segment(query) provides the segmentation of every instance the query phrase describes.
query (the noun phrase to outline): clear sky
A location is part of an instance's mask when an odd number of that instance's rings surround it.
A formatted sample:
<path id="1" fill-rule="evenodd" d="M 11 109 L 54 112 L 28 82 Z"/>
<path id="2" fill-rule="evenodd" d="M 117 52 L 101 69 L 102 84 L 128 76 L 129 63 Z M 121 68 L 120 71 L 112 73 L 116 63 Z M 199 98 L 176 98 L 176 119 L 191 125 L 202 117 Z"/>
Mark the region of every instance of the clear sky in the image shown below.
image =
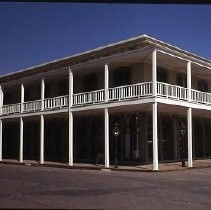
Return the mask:
<path id="1" fill-rule="evenodd" d="M 143 34 L 148 35 L 177 46 L 183 49 L 199 55 L 205 58 L 211 59 L 211 27 L 210 23 L 211 17 L 211 5 L 159 5 L 131 4 L 99 4 L 65 3 L 0 3 L 0 75 L 36 65 L 56 59 L 68 56 L 108 44 Z"/>

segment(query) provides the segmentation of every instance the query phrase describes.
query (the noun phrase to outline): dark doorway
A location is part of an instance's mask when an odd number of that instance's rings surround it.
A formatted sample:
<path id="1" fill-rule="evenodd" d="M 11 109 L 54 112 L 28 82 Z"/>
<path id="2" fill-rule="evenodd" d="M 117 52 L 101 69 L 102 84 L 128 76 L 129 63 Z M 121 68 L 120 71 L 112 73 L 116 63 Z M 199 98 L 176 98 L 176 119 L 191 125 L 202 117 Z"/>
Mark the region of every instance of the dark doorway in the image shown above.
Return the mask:
<path id="1" fill-rule="evenodd" d="M 160 115 L 158 118 L 158 142 L 159 156 L 159 160 L 163 161 L 168 160 L 173 160 L 174 158 L 174 148 L 173 129 L 171 117 L 164 115 Z"/>
<path id="2" fill-rule="evenodd" d="M 40 123 L 37 119 L 37 121 L 24 121 L 24 131 L 23 148 L 23 159 L 30 160 L 34 160 L 38 161 L 39 160 L 40 148 Z"/>
<path id="3" fill-rule="evenodd" d="M 75 120 L 74 133 L 74 159 L 79 162 L 101 163 L 105 162 L 104 161 L 104 127 L 103 118 L 101 117 L 95 116 L 89 117 L 85 116 L 83 117 L 79 117 Z"/>
<path id="4" fill-rule="evenodd" d="M 50 161 L 67 162 L 68 160 L 68 118 L 58 118 L 52 119 L 54 118 L 48 119 L 46 117 L 45 122 L 45 138 L 44 142 L 45 146 L 44 145 L 45 153 L 45 157 L 44 157 L 46 161 Z"/>
<path id="5" fill-rule="evenodd" d="M 3 122 L 3 137 L 2 148 L 3 158 L 6 159 L 19 159 L 19 154 L 20 136 L 20 127 L 18 122 Z"/>

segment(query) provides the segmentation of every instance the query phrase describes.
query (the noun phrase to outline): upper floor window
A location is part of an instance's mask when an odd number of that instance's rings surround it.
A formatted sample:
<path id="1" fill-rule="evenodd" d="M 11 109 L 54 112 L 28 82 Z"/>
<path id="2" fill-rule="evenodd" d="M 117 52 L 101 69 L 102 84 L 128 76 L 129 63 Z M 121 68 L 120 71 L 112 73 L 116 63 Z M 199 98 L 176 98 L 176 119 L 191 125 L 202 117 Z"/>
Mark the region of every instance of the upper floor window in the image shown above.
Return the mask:
<path id="1" fill-rule="evenodd" d="M 98 89 L 98 75 L 96 74 L 90 74 L 83 77 L 83 90 L 89 92 L 89 91 L 93 91 Z"/>
<path id="2" fill-rule="evenodd" d="M 67 95 L 68 94 L 68 90 L 69 84 L 67 79 L 65 80 L 59 81 L 58 84 L 58 94 L 59 96 L 63 95 Z"/>
<path id="3" fill-rule="evenodd" d="M 178 73 L 180 74 L 177 74 L 176 79 L 177 85 L 180 86 L 185 87 L 186 89 L 187 85 L 187 75 L 182 73 Z"/>
<path id="4" fill-rule="evenodd" d="M 198 82 L 198 90 L 204 92 L 208 92 L 208 85 L 206 81 L 201 80 L 199 81 Z"/>
<path id="5" fill-rule="evenodd" d="M 114 86 L 119 86 L 130 85 L 131 83 L 131 68 L 129 67 L 121 67 L 117 69 L 114 72 L 113 78 L 114 80 L 113 79 Z"/>
<path id="6" fill-rule="evenodd" d="M 168 72 L 164 69 L 160 67 L 158 67 L 157 74 L 157 81 L 160 82 L 168 83 Z"/>
<path id="7" fill-rule="evenodd" d="M 4 105 L 11 104 L 12 104 L 13 96 L 12 98 L 12 93 L 10 92 L 5 92 L 4 95 L 4 102 L 3 100 Z"/>

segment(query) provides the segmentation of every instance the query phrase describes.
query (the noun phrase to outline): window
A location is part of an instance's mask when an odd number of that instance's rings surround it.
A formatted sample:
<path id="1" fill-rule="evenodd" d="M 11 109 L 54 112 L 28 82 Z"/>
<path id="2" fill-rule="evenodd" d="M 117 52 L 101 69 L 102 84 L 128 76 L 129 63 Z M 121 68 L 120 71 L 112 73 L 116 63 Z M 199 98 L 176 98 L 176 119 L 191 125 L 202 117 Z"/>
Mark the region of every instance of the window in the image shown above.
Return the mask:
<path id="1" fill-rule="evenodd" d="M 181 73 L 177 74 L 177 75 L 176 79 L 177 83 L 178 86 L 187 87 L 187 75 L 182 73 Z"/>
<path id="2" fill-rule="evenodd" d="M 4 105 L 11 104 L 12 104 L 12 93 L 11 92 L 7 92 L 5 93 L 4 94 L 4 102 L 3 100 Z"/>
<path id="3" fill-rule="evenodd" d="M 98 75 L 94 74 L 92 74 L 84 76 L 83 81 L 83 90 L 87 92 L 97 90 L 98 88 Z"/>
<path id="4" fill-rule="evenodd" d="M 63 95 L 67 95 L 68 94 L 68 90 L 69 84 L 67 79 L 65 80 L 59 81 L 58 84 L 58 94 L 59 96 Z"/>
<path id="5" fill-rule="evenodd" d="M 208 85 L 206 81 L 200 80 L 202 81 L 198 81 L 198 90 L 204 92 L 208 92 Z"/>
<path id="6" fill-rule="evenodd" d="M 158 67 L 157 76 L 157 81 L 160 82 L 168 83 L 168 72 L 164 69 L 160 67 Z"/>
<path id="7" fill-rule="evenodd" d="M 121 67 L 117 69 L 114 72 L 114 86 L 118 86 L 129 85 L 131 84 L 131 71 L 130 67 Z"/>

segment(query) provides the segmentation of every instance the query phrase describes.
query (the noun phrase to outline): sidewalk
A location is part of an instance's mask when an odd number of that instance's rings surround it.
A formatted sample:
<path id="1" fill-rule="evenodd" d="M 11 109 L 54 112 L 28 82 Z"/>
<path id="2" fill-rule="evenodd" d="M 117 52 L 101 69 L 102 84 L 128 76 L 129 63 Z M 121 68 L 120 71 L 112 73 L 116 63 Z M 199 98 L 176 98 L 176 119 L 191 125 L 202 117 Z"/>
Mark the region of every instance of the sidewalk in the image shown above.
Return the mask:
<path id="1" fill-rule="evenodd" d="M 7 159 L 5 159 L 0 162 L 0 164 L 6 164 L 21 165 L 39 167 L 51 167 L 64 168 L 71 169 L 92 170 L 113 171 L 119 171 L 148 172 L 156 172 L 151 169 L 153 168 L 152 164 L 143 165 L 129 166 L 123 166 L 121 165 L 116 168 L 112 165 L 108 168 L 105 168 L 104 165 L 98 164 L 98 165 L 82 163 L 76 163 L 75 162 L 73 166 L 70 166 L 64 163 L 52 162 L 46 161 L 43 165 L 38 162 L 33 160 L 26 160 L 25 159 L 23 163 L 21 163 L 17 160 Z M 186 170 L 200 168 L 211 167 L 211 159 L 206 159 L 202 160 L 194 160 L 193 163 L 193 167 L 188 169 L 186 160 L 186 167 L 182 167 L 182 166 L 181 162 L 164 163 L 160 163 L 159 166 L 159 172 L 173 171 L 180 170 Z"/>

